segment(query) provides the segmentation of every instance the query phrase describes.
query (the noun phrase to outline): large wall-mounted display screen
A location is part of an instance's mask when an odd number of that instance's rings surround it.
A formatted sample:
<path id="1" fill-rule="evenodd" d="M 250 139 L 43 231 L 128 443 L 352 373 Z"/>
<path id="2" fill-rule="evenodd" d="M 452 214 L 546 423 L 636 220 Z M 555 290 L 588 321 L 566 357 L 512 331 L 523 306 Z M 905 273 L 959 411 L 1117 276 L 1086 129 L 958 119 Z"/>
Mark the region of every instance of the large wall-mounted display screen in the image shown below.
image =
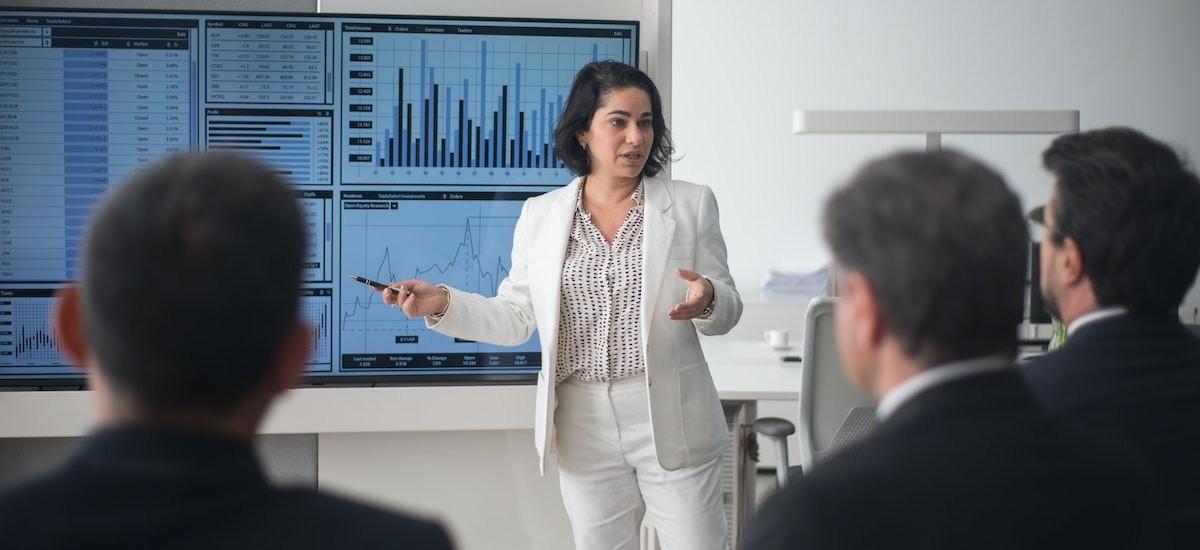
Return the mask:
<path id="1" fill-rule="evenodd" d="M 0 10 L 0 385 L 78 382 L 82 374 L 62 357 L 49 316 L 55 291 L 78 277 L 80 250 L 90 212 L 97 199 L 140 167 L 175 152 L 230 148 L 265 161 L 292 183 L 308 217 L 309 251 L 300 310 L 316 335 L 308 372 L 313 382 L 477 383 L 531 380 L 541 363 L 537 338 L 513 348 L 447 338 L 381 304 L 375 294 L 346 276 L 353 274 L 384 281 L 418 277 L 489 295 L 508 272 L 513 228 L 523 200 L 569 182 L 571 175 L 553 153 L 553 130 L 576 71 L 589 61 L 610 59 L 637 64 L 637 22 L 244 13 Z"/>

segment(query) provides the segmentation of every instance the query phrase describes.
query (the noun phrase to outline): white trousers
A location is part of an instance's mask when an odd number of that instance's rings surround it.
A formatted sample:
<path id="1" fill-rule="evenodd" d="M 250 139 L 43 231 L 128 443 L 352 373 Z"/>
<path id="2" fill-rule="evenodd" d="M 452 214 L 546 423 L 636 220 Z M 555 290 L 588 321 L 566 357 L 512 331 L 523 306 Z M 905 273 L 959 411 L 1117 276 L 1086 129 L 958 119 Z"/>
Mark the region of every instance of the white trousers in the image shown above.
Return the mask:
<path id="1" fill-rule="evenodd" d="M 719 550 L 725 548 L 726 522 L 722 504 L 720 457 L 701 465 L 670 471 L 663 469 L 658 462 L 652 439 L 645 376 L 608 383 L 583 382 L 571 379 L 557 385 L 556 427 L 560 484 L 564 504 L 570 521 L 577 550 L 638 550 L 640 528 L 644 514 L 648 513 L 663 550 Z"/>

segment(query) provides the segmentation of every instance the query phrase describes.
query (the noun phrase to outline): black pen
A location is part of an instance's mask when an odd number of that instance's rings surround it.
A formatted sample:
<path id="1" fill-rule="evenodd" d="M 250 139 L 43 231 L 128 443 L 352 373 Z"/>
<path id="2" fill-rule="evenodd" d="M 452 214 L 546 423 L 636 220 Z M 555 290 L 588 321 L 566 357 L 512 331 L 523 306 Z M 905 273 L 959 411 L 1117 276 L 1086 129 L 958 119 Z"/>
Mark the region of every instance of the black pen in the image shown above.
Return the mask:
<path id="1" fill-rule="evenodd" d="M 347 275 L 352 279 L 358 282 L 366 285 L 378 291 L 390 290 L 394 292 L 398 292 L 397 290 L 385 284 L 363 277 L 355 275 Z"/>

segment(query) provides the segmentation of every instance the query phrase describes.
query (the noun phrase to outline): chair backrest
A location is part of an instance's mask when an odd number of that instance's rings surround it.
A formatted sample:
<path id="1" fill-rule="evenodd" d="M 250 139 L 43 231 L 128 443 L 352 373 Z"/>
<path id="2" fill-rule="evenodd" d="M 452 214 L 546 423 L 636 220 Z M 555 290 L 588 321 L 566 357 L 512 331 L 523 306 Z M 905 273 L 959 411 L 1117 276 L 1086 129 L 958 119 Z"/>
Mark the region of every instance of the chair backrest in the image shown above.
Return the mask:
<path id="1" fill-rule="evenodd" d="M 845 375 L 837 348 L 834 324 L 834 306 L 836 298 L 819 296 L 810 302 L 806 315 L 799 398 L 798 428 L 800 464 L 807 473 L 818 458 L 822 458 L 825 450 L 832 451 L 861 439 L 874 427 L 875 398 L 855 388 Z"/>
<path id="2" fill-rule="evenodd" d="M 816 451 L 815 463 L 819 463 L 844 449 L 852 446 L 867 437 L 878 424 L 874 406 L 865 406 L 861 407 L 855 407 L 849 410 L 840 426 L 835 433 L 829 445 Z"/>

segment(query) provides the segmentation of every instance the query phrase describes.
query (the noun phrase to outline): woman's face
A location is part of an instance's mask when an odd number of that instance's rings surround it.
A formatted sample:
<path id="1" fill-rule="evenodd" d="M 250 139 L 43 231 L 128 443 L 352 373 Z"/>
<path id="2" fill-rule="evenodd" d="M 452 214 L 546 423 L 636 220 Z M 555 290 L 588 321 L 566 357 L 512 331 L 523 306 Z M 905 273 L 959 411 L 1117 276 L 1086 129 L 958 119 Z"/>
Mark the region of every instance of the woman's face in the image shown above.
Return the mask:
<path id="1" fill-rule="evenodd" d="M 649 155 L 654 136 L 650 98 L 646 92 L 635 86 L 610 91 L 601 97 L 601 105 L 594 113 L 588 130 L 579 135 L 580 142 L 585 146 L 590 160 L 591 174 L 602 178 L 633 179 L 639 178 Z"/>

